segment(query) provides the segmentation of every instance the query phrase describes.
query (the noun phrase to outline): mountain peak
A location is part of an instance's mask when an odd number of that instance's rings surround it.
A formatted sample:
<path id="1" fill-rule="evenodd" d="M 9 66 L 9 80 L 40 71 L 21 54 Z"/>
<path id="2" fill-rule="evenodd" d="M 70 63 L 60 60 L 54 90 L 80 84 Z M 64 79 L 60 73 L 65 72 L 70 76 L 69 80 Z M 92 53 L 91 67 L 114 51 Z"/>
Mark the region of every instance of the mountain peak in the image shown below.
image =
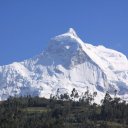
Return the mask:
<path id="1" fill-rule="evenodd" d="M 123 99 L 128 101 L 128 61 L 126 57 L 122 54 L 118 52 L 104 47 L 98 46 L 94 46 L 90 44 L 85 44 L 77 35 L 73 28 L 69 28 L 68 32 L 60 35 L 56 36 L 50 40 L 48 47 L 40 54 L 32 58 L 26 60 L 22 62 L 12 63 L 14 64 L 4 66 L 0 66 L 0 100 L 6 100 L 10 96 L 23 96 L 28 95 L 44 97 L 49 98 L 51 93 L 56 95 L 58 88 L 60 92 L 70 94 L 73 88 L 76 88 L 80 95 L 84 94 L 88 86 L 90 92 L 97 91 L 97 97 L 96 102 L 100 103 L 100 101 L 106 92 L 107 91 L 114 95 L 115 88 L 118 92 L 117 96 Z"/>
<path id="2" fill-rule="evenodd" d="M 78 38 L 78 37 L 75 30 L 73 28 L 69 28 L 67 32 L 54 37 L 53 39 L 58 40 L 59 38 L 59 40 L 64 38 L 67 37 L 65 38 L 69 37 L 74 38 Z"/>
<path id="3" fill-rule="evenodd" d="M 72 28 L 69 28 L 68 33 L 69 33 L 74 36 L 77 37 L 76 31 Z"/>

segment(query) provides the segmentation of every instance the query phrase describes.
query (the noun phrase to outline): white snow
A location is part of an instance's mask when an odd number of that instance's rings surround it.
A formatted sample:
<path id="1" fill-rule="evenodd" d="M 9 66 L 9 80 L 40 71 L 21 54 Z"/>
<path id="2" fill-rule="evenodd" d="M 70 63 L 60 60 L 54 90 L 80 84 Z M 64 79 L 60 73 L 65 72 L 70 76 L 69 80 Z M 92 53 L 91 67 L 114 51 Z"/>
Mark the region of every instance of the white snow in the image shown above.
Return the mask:
<path id="1" fill-rule="evenodd" d="M 58 36 L 52 38 L 47 48 L 42 53 L 35 57 L 21 62 L 16 62 L 9 65 L 3 66 L 0 67 L 0 100 L 4 100 L 11 96 L 27 95 L 29 94 L 34 95 L 38 95 L 42 97 L 50 98 L 50 94 L 55 94 L 58 88 L 61 94 L 66 92 L 70 93 L 73 88 L 77 88 L 75 89 L 81 94 L 86 91 L 87 87 L 89 88 L 90 92 L 98 91 L 98 94 L 95 101 L 100 104 L 100 100 L 104 98 L 103 97 L 106 91 L 109 91 L 113 96 L 115 88 L 118 92 L 118 96 L 128 101 L 128 61 L 125 55 L 121 53 L 111 49 L 106 48 L 103 46 L 94 46 L 90 44 L 83 42 L 77 35 L 74 29 L 70 28 L 68 32 Z"/>

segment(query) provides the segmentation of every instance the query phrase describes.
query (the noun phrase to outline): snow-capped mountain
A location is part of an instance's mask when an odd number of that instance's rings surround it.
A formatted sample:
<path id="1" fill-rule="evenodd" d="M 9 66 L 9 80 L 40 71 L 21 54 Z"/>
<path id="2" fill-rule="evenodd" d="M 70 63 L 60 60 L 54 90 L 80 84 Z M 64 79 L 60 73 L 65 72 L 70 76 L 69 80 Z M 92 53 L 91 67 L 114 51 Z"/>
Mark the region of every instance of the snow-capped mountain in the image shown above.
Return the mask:
<path id="1" fill-rule="evenodd" d="M 106 91 L 108 91 L 113 95 L 115 88 L 118 92 L 119 96 L 127 99 L 128 95 L 128 60 L 125 55 L 117 51 L 106 48 L 103 46 L 94 46 L 90 44 L 84 42 L 79 38 L 74 30 L 71 27 L 68 32 L 64 34 L 57 36 L 50 40 L 48 47 L 40 54 L 30 59 L 26 60 L 22 62 L 15 62 L 9 65 L 1 66 L 0 69 L 0 100 L 6 100 L 9 96 L 22 95 L 37 95 L 41 97 L 45 97 L 49 98 L 50 94 L 55 94 L 58 88 L 61 94 L 66 92 L 70 93 L 74 87 L 80 93 L 85 92 L 88 87 L 91 92 L 97 91 L 97 102 L 99 102 L 103 97 Z"/>

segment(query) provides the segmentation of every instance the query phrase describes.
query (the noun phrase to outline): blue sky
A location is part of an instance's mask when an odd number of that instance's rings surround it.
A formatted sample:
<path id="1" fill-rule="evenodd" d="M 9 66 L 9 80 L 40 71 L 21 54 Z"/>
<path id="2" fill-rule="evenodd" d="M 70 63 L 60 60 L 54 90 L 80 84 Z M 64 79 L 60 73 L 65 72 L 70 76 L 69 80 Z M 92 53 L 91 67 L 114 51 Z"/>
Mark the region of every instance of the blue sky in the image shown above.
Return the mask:
<path id="1" fill-rule="evenodd" d="M 63 33 L 67 31 L 69 27 L 73 27 L 77 32 L 83 41 L 88 42 L 94 45 L 103 45 L 110 48 L 117 50 L 123 53 L 128 56 L 128 0 L 0 0 L 0 65 L 8 64 L 14 61 L 21 61 L 28 58 L 32 57 L 38 54 L 47 46 L 50 39 L 51 38 L 59 34 Z"/>

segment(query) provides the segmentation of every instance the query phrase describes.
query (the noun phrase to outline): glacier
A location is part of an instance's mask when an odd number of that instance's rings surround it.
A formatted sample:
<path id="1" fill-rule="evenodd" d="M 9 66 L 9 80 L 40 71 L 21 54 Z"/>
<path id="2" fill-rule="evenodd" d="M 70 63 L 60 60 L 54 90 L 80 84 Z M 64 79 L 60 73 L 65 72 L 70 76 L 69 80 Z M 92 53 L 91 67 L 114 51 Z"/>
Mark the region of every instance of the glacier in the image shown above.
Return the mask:
<path id="1" fill-rule="evenodd" d="M 57 36 L 51 39 L 49 43 L 47 48 L 43 50 L 43 52 L 36 56 L 32 58 L 25 60 L 21 62 L 15 62 L 8 65 L 0 66 L 0 100 L 6 100 L 10 96 L 23 96 L 28 95 L 44 97 L 49 98 L 51 94 L 56 94 L 58 88 L 60 93 L 70 93 L 74 87 L 81 95 L 88 89 L 92 92 L 97 91 L 96 103 L 100 103 L 100 101 L 104 96 L 107 91 L 112 95 L 114 95 L 114 91 L 117 90 L 117 95 L 128 102 L 128 61 L 127 57 L 123 54 L 119 52 L 105 47 L 101 45 L 97 46 L 94 46 L 88 43 L 82 41 L 78 36 L 73 28 L 69 28 L 68 32 Z"/>

